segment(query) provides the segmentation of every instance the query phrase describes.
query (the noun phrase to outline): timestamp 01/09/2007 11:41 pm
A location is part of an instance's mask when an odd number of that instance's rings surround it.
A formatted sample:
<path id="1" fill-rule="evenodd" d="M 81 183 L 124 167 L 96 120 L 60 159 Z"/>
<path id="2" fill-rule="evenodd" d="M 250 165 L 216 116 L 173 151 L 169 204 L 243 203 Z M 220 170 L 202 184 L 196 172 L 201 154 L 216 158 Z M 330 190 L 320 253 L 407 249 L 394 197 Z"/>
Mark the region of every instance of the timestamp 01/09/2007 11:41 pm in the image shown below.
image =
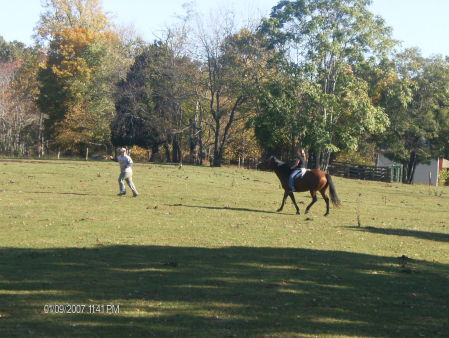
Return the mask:
<path id="1" fill-rule="evenodd" d="M 120 305 L 108 304 L 91 304 L 87 305 L 83 304 L 45 304 L 44 307 L 43 312 L 46 313 L 72 314 L 80 314 L 85 313 L 89 314 L 102 313 L 116 314 L 120 313 Z"/>

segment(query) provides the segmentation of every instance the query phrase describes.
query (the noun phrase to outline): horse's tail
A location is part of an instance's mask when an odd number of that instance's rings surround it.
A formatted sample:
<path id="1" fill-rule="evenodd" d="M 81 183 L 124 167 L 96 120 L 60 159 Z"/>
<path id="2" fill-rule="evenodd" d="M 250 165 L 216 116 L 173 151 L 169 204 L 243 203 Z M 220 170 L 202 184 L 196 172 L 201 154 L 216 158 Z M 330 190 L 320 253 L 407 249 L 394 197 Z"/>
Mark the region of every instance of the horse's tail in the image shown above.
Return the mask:
<path id="1" fill-rule="evenodd" d="M 328 174 L 326 174 L 326 178 L 330 189 L 330 197 L 332 202 L 335 207 L 339 207 L 341 205 L 341 201 L 339 199 L 336 191 L 335 186 L 330 175 Z"/>

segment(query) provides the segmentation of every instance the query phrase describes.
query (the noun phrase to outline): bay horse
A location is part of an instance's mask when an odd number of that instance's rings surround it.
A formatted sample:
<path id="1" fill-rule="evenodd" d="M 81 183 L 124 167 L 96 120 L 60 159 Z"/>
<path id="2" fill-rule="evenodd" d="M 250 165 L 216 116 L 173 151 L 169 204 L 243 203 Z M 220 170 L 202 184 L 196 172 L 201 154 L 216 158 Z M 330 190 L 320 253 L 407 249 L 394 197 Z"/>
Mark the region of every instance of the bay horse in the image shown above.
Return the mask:
<path id="1" fill-rule="evenodd" d="M 337 207 L 341 204 L 336 192 L 335 186 L 330 175 L 318 169 L 311 169 L 306 171 L 304 175 L 300 178 L 295 180 L 295 187 L 296 192 L 310 191 L 312 198 L 312 202 L 307 207 L 305 213 L 308 213 L 313 204 L 317 201 L 317 191 L 320 192 L 326 203 L 326 211 L 325 216 L 329 215 L 329 199 L 326 193 L 327 188 L 329 187 L 331 200 L 334 206 Z M 283 189 L 284 189 L 284 194 L 281 205 L 277 212 L 282 211 L 286 200 L 289 195 L 296 209 L 296 214 L 301 214 L 293 193 L 289 191 L 288 182 L 290 175 L 293 171 L 290 166 L 273 156 L 272 156 L 266 161 L 262 162 L 257 165 L 257 168 L 263 170 L 273 170 L 279 179 Z"/>

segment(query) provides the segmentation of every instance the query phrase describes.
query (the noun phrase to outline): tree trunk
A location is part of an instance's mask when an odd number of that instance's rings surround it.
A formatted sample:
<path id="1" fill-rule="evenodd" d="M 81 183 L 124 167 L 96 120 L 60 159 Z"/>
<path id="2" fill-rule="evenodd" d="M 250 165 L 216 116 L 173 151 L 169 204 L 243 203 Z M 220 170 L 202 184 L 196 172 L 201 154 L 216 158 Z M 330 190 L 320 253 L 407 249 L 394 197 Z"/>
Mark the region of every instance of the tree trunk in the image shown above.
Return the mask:
<path id="1" fill-rule="evenodd" d="M 196 115 L 191 119 L 190 123 L 189 134 L 189 162 L 193 164 L 197 162 L 198 156 L 197 148 L 196 125 L 197 115 Z"/>
<path id="2" fill-rule="evenodd" d="M 416 166 L 417 164 L 416 158 L 415 156 L 415 161 L 414 161 L 411 169 L 411 173 L 409 179 L 409 183 L 412 184 L 413 182 Z"/>
<path id="3" fill-rule="evenodd" d="M 214 150 L 214 157 L 212 166 L 217 167 L 221 167 L 222 159 L 222 153 L 218 151 L 216 153 Z"/>
<path id="4" fill-rule="evenodd" d="M 219 147 L 220 139 L 219 141 L 220 131 L 220 120 L 216 118 L 215 122 L 214 141 L 214 146 L 213 161 L 212 166 L 216 167 L 220 167 L 221 165 L 221 158 L 222 156 Z"/>
<path id="5" fill-rule="evenodd" d="M 401 162 L 402 164 L 402 183 L 406 184 L 408 183 L 408 179 L 407 172 L 408 172 L 407 163 Z"/>
<path id="6" fill-rule="evenodd" d="M 414 174 L 416 166 L 416 152 L 414 151 L 412 151 L 410 155 L 410 158 L 407 167 L 407 182 L 408 184 L 412 184 L 414 176 Z"/>
<path id="7" fill-rule="evenodd" d="M 172 142 L 173 150 L 173 162 L 178 163 L 182 162 L 182 157 L 180 145 L 180 139 L 179 135 L 175 135 L 173 138 L 173 144 Z"/>
<path id="8" fill-rule="evenodd" d="M 159 154 L 159 145 L 152 145 L 151 150 L 151 155 L 149 160 L 150 162 L 154 162 L 157 158 Z"/>
<path id="9" fill-rule="evenodd" d="M 38 157 L 41 158 L 44 154 L 44 149 L 43 122 L 43 113 L 40 113 L 39 119 L 38 132 Z"/>
<path id="10" fill-rule="evenodd" d="M 315 155 L 315 166 L 314 168 L 316 169 L 320 169 L 321 165 L 321 152 L 316 152 Z"/>
<path id="11" fill-rule="evenodd" d="M 203 165 L 203 161 L 205 158 L 204 153 L 203 138 L 203 129 L 201 129 L 201 130 L 199 133 L 198 143 L 199 149 L 199 158 L 198 163 L 199 165 Z"/>
<path id="12" fill-rule="evenodd" d="M 171 162 L 171 156 L 169 147 L 167 142 L 165 142 L 163 146 L 165 151 L 165 157 L 166 157 L 165 161 L 167 162 Z"/>
<path id="13" fill-rule="evenodd" d="M 321 166 L 320 170 L 324 171 L 325 173 L 328 169 L 328 168 L 330 160 L 331 153 L 328 151 L 324 151 L 326 152 L 322 153 L 323 158 L 321 162 Z"/>
<path id="14" fill-rule="evenodd" d="M 199 119 L 197 129 L 198 127 L 198 148 L 199 156 L 197 164 L 202 165 L 203 165 L 204 155 L 203 136 L 204 132 L 203 127 L 204 111 L 202 105 L 198 104 L 199 114 Z"/>

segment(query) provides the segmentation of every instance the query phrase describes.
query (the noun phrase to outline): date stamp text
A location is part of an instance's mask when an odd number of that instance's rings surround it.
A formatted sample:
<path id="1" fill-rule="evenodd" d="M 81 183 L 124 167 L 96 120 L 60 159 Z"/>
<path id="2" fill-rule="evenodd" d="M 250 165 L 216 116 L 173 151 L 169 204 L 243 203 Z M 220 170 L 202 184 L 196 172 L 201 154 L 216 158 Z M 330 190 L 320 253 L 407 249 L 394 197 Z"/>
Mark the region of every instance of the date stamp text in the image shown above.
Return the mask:
<path id="1" fill-rule="evenodd" d="M 91 304 L 87 305 L 83 304 L 45 304 L 43 310 L 44 313 L 70 314 L 94 314 L 98 313 L 113 314 L 120 314 L 120 305 L 106 304 Z"/>

